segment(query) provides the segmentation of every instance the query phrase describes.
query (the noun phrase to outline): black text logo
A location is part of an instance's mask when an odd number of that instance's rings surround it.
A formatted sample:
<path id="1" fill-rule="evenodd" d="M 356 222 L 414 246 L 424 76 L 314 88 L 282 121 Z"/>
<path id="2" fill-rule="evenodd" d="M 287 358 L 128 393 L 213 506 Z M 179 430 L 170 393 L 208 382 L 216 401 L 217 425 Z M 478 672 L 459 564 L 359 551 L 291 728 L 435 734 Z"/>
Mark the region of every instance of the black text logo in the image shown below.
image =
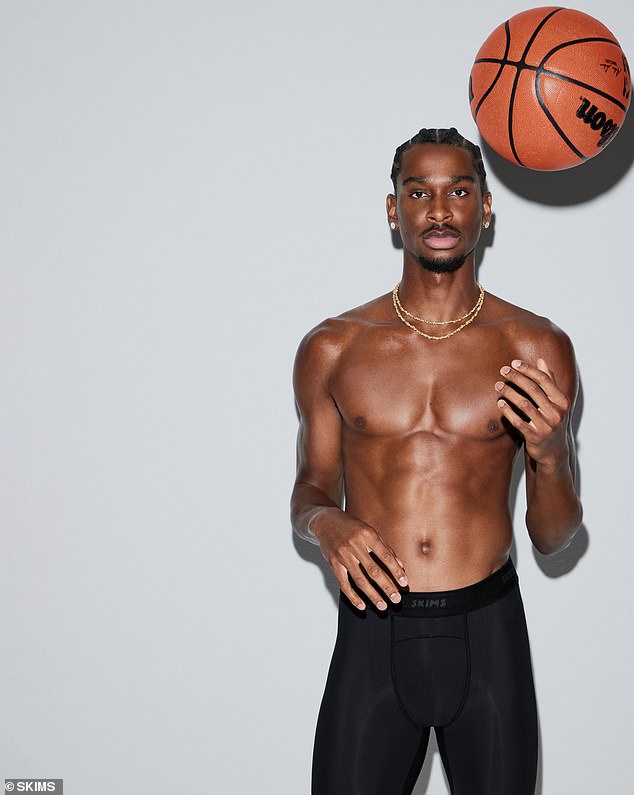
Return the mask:
<path id="1" fill-rule="evenodd" d="M 599 133 L 599 140 L 596 145 L 603 148 L 618 131 L 619 127 L 612 119 L 608 119 L 606 114 L 598 109 L 598 107 L 585 97 L 581 97 L 581 104 L 576 113 L 576 116 L 593 129 Z"/>

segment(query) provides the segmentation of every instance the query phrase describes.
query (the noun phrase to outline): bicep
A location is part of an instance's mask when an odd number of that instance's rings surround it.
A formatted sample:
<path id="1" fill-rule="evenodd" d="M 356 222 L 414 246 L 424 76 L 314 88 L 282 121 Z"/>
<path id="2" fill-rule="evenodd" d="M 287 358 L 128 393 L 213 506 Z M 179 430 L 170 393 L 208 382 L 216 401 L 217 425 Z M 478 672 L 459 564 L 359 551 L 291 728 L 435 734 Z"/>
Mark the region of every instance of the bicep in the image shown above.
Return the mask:
<path id="1" fill-rule="evenodd" d="M 294 372 L 294 384 L 296 403 L 299 416 L 299 427 L 297 441 L 297 471 L 296 484 L 308 484 L 318 487 L 337 504 L 341 499 L 343 476 L 341 444 L 342 420 L 334 399 L 329 390 L 329 383 L 334 363 L 332 353 L 314 345 L 305 350 L 300 346 Z"/>

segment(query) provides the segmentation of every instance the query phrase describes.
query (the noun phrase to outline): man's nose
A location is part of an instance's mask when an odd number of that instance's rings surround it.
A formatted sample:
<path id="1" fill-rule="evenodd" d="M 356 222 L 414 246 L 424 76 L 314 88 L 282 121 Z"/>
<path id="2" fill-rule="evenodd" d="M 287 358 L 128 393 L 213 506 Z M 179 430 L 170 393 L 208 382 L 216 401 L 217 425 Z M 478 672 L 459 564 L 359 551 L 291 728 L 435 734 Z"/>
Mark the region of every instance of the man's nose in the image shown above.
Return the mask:
<path id="1" fill-rule="evenodd" d="M 436 198 L 429 204 L 427 216 L 428 220 L 438 223 L 442 223 L 451 219 L 452 215 L 451 211 L 444 200 L 443 196 Z"/>

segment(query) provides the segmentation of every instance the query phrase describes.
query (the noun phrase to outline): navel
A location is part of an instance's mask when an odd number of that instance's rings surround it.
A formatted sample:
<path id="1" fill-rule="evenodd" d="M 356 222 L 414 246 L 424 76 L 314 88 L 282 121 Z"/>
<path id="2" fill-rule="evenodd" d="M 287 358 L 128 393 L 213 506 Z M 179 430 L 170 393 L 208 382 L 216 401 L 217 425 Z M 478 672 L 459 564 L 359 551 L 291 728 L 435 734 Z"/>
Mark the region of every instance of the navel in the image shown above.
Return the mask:
<path id="1" fill-rule="evenodd" d="M 427 540 L 423 540 L 420 544 L 420 549 L 423 555 L 426 556 L 430 554 L 432 549 L 432 547 L 431 542 Z"/>

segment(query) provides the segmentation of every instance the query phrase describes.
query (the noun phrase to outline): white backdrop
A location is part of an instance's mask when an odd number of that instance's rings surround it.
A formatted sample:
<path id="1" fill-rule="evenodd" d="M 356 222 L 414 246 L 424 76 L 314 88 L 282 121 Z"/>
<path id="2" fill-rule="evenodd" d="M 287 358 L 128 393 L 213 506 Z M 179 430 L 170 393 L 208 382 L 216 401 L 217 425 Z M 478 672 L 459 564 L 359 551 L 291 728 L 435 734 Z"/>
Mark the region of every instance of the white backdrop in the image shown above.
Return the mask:
<path id="1" fill-rule="evenodd" d="M 5 0 L 0 4 L 1 180 L 0 353 L 3 371 L 0 588 L 0 777 L 64 777 L 67 795 L 206 792 L 248 795 L 307 794 L 313 731 L 335 633 L 334 588 L 314 547 L 292 539 L 288 516 L 296 426 L 290 379 L 294 352 L 301 336 L 318 321 L 390 290 L 400 274 L 401 254 L 393 247 L 383 208 L 394 148 L 423 126 L 454 126 L 478 141 L 468 108 L 467 81 L 474 54 L 494 26 L 528 6 L 523 2 L 328 0 L 152 0 Z M 517 492 L 515 550 L 529 622 L 540 713 L 542 754 L 538 795 L 618 795 L 631 791 L 632 639 L 631 414 L 633 118 L 599 159 L 567 173 L 535 174 L 508 165 L 485 150 L 496 219 L 478 274 L 486 289 L 555 320 L 575 341 L 583 392 L 576 419 L 585 525 L 570 551 L 546 561 L 533 554 L 523 524 L 523 484 Z M 630 0 L 585 0 L 581 9 L 603 20 L 634 57 L 634 15 Z M 447 793 L 437 751 L 424 769 L 415 795 Z"/>

